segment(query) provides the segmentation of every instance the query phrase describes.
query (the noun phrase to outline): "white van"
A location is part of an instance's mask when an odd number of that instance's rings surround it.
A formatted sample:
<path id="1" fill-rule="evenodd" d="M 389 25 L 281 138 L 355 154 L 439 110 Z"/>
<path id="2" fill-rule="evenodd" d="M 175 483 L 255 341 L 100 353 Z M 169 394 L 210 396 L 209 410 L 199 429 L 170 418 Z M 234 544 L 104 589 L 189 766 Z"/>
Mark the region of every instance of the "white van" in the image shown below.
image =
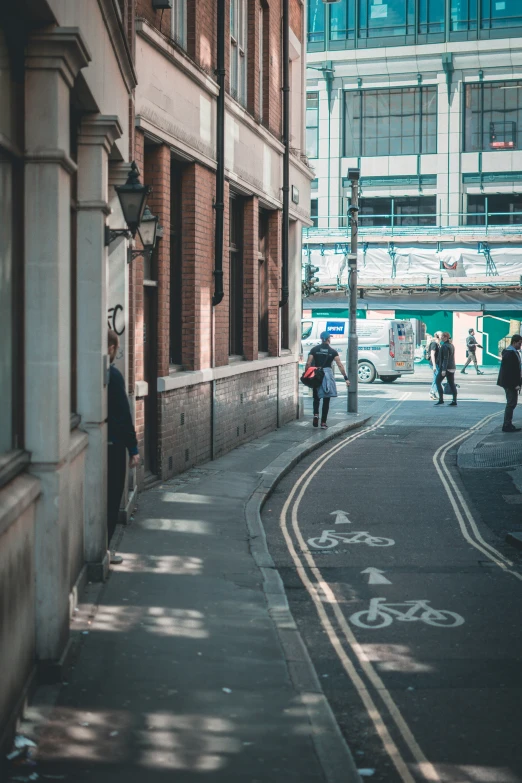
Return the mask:
<path id="1" fill-rule="evenodd" d="M 378 377 L 385 383 L 393 382 L 403 374 L 412 374 L 414 370 L 414 337 L 412 324 L 408 321 L 357 319 L 357 329 L 359 344 L 358 378 L 361 383 L 371 383 Z M 331 335 L 331 345 L 339 352 L 341 360 L 345 365 L 348 340 L 348 319 L 322 318 L 302 319 L 302 353 L 305 360 L 311 348 L 320 342 L 320 334 L 327 330 Z"/>

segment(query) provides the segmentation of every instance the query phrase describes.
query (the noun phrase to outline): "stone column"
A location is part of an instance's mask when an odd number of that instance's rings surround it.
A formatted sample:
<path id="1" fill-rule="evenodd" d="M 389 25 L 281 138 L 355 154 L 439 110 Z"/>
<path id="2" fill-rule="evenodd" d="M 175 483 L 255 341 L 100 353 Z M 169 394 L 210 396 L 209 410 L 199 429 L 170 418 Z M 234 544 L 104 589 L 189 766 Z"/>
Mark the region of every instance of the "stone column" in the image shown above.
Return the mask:
<path id="1" fill-rule="evenodd" d="M 90 578 L 97 581 L 105 578 L 108 572 L 106 499 L 107 495 L 107 376 L 108 363 L 107 350 L 107 318 L 108 250 L 105 244 L 105 223 L 110 210 L 108 199 L 109 154 L 114 143 L 123 133 L 118 117 L 93 114 L 83 118 L 78 139 L 78 220 L 77 261 L 77 303 L 78 411 L 82 419 L 82 428 L 90 435 L 86 461 L 84 515 L 84 552 Z"/>
<path id="2" fill-rule="evenodd" d="M 78 71 L 89 63 L 90 56 L 77 28 L 56 28 L 32 35 L 27 44 L 25 106 L 26 111 L 25 232 L 25 444 L 32 457 L 31 471 L 41 480 L 42 495 L 38 505 L 35 528 L 36 616 L 36 649 L 39 660 L 54 660 L 60 657 L 68 637 L 69 566 L 68 561 L 68 459 L 70 440 L 70 179 L 76 167 L 69 155 L 69 130 L 70 92 Z"/>

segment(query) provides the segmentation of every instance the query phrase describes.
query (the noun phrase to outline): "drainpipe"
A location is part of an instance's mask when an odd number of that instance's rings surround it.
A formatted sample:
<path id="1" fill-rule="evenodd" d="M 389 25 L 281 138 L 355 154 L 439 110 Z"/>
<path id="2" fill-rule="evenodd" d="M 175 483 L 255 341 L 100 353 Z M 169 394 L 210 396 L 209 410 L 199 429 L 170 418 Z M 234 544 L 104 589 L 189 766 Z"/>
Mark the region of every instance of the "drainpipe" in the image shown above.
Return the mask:
<path id="1" fill-rule="evenodd" d="M 219 94 L 217 100 L 216 156 L 217 160 L 216 181 L 216 200 L 214 206 L 216 212 L 215 233 L 215 258 L 214 279 L 215 287 L 212 302 L 214 307 L 220 304 L 224 296 L 223 285 L 223 253 L 224 231 L 224 190 L 225 156 L 224 140 L 225 136 L 225 0 L 217 0 L 217 67 L 215 71 L 219 88 Z"/>
<path id="2" fill-rule="evenodd" d="M 283 200 L 282 225 L 282 276 L 281 299 L 278 306 L 283 307 L 287 304 L 289 296 L 289 287 L 288 283 L 289 275 L 288 265 L 289 257 L 289 195 L 290 187 L 289 183 L 290 177 L 290 95 L 289 72 L 289 0 L 283 0 L 282 24 L 283 28 L 282 35 L 283 79 L 282 89 L 283 95 L 283 143 L 284 147 L 283 162 L 283 184 L 282 188 Z"/>

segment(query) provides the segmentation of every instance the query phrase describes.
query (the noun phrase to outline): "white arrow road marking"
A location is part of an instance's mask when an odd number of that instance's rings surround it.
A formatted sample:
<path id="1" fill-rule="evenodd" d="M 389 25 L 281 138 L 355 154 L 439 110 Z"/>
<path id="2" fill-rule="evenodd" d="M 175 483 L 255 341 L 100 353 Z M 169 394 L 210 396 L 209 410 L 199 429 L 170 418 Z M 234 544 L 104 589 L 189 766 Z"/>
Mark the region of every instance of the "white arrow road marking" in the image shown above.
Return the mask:
<path id="1" fill-rule="evenodd" d="M 383 576 L 384 572 L 372 567 L 370 567 L 360 573 L 365 574 L 369 574 L 368 584 L 392 584 L 390 580 Z"/>
<path id="2" fill-rule="evenodd" d="M 329 515 L 336 515 L 335 524 L 351 524 L 351 519 L 350 521 L 347 515 L 347 514 L 348 513 L 341 510 L 336 510 L 338 511 L 334 511 Z"/>

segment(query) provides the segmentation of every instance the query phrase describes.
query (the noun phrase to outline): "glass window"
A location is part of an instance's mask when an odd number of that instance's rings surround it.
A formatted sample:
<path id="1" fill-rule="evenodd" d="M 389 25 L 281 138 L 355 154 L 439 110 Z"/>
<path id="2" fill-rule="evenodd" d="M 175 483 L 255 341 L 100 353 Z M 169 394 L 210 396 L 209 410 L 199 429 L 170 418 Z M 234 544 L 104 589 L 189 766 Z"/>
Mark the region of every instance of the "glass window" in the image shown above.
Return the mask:
<path id="1" fill-rule="evenodd" d="M 450 32 L 461 32 L 477 29 L 477 0 L 451 0 L 450 13 Z"/>
<path id="2" fill-rule="evenodd" d="M 395 226 L 420 226 L 436 224 L 436 196 L 401 196 L 389 198 L 378 198 L 364 197 L 360 199 L 360 211 L 359 215 L 360 225 L 366 227 L 389 227 L 393 224 Z"/>
<path id="3" fill-rule="evenodd" d="M 515 225 L 522 224 L 522 194 L 495 194 L 487 196 L 488 195 L 470 195 L 468 198 L 468 204 L 467 225 L 486 225 L 486 215 L 488 225 Z"/>
<path id="4" fill-rule="evenodd" d="M 247 38 L 246 29 L 247 17 L 246 4 L 246 0 L 232 0 L 230 7 L 231 54 L 230 69 L 230 87 L 232 96 L 245 106 L 247 100 L 246 57 L 246 42 Z"/>
<path id="5" fill-rule="evenodd" d="M 173 0 L 173 3 L 171 13 L 171 33 L 172 37 L 178 44 L 186 49 L 186 0 Z"/>
<path id="6" fill-rule="evenodd" d="M 329 26 L 329 37 L 330 41 L 343 41 L 347 39 L 353 39 L 355 30 L 355 21 L 354 17 L 355 11 L 355 3 L 351 0 L 340 0 L 342 1 L 330 5 Z"/>
<path id="7" fill-rule="evenodd" d="M 7 49 L 4 31 L 0 26 L 0 261 L 0 386 L 2 397 L 0 408 L 0 470 L 6 462 L 6 453 L 23 448 L 23 379 L 21 374 L 23 366 L 23 307 L 22 273 L 23 258 L 21 250 L 21 241 L 23 233 L 23 167 L 22 150 L 15 152 L 23 136 L 21 132 L 23 117 L 23 47 L 13 54 L 12 60 Z"/>
<path id="8" fill-rule="evenodd" d="M 419 15 L 418 30 L 420 34 L 431 34 L 444 32 L 445 8 L 445 0 L 419 0 Z"/>
<path id="9" fill-rule="evenodd" d="M 414 0 L 359 0 L 360 6 L 360 25 L 359 34 L 361 38 L 405 36 L 414 32 L 415 5 Z"/>
<path id="10" fill-rule="evenodd" d="M 481 29 L 504 28 L 522 26 L 522 3 L 518 0 L 482 0 L 481 11 Z"/>
<path id="11" fill-rule="evenodd" d="M 312 93 L 307 93 L 306 100 L 306 153 L 309 158 L 317 158 L 319 150 L 319 94 L 316 92 Z"/>
<path id="12" fill-rule="evenodd" d="M 316 197 L 315 199 L 311 199 L 311 218 L 313 226 L 316 227 L 318 226 L 318 200 Z"/>
<path id="13" fill-rule="evenodd" d="M 268 352 L 269 348 L 269 286 L 268 263 L 268 232 L 269 217 L 267 212 L 260 211 L 259 216 L 259 235 L 258 258 L 259 262 L 258 279 L 258 350 L 261 352 Z"/>
<path id="14" fill-rule="evenodd" d="M 243 355 L 243 203 L 240 198 L 230 198 L 229 245 L 230 278 L 229 287 L 229 355 Z"/>
<path id="15" fill-rule="evenodd" d="M 435 153 L 437 149 L 437 88 L 435 86 L 382 90 L 349 91 L 345 93 L 345 157 Z"/>
<path id="16" fill-rule="evenodd" d="M 325 39 L 325 5 L 322 0 L 308 0 L 308 43 L 322 43 Z"/>
<path id="17" fill-rule="evenodd" d="M 465 106 L 464 110 L 465 120 L 464 151 L 497 151 L 522 149 L 522 81 L 512 81 L 510 82 L 486 82 L 467 84 L 465 88 Z"/>

